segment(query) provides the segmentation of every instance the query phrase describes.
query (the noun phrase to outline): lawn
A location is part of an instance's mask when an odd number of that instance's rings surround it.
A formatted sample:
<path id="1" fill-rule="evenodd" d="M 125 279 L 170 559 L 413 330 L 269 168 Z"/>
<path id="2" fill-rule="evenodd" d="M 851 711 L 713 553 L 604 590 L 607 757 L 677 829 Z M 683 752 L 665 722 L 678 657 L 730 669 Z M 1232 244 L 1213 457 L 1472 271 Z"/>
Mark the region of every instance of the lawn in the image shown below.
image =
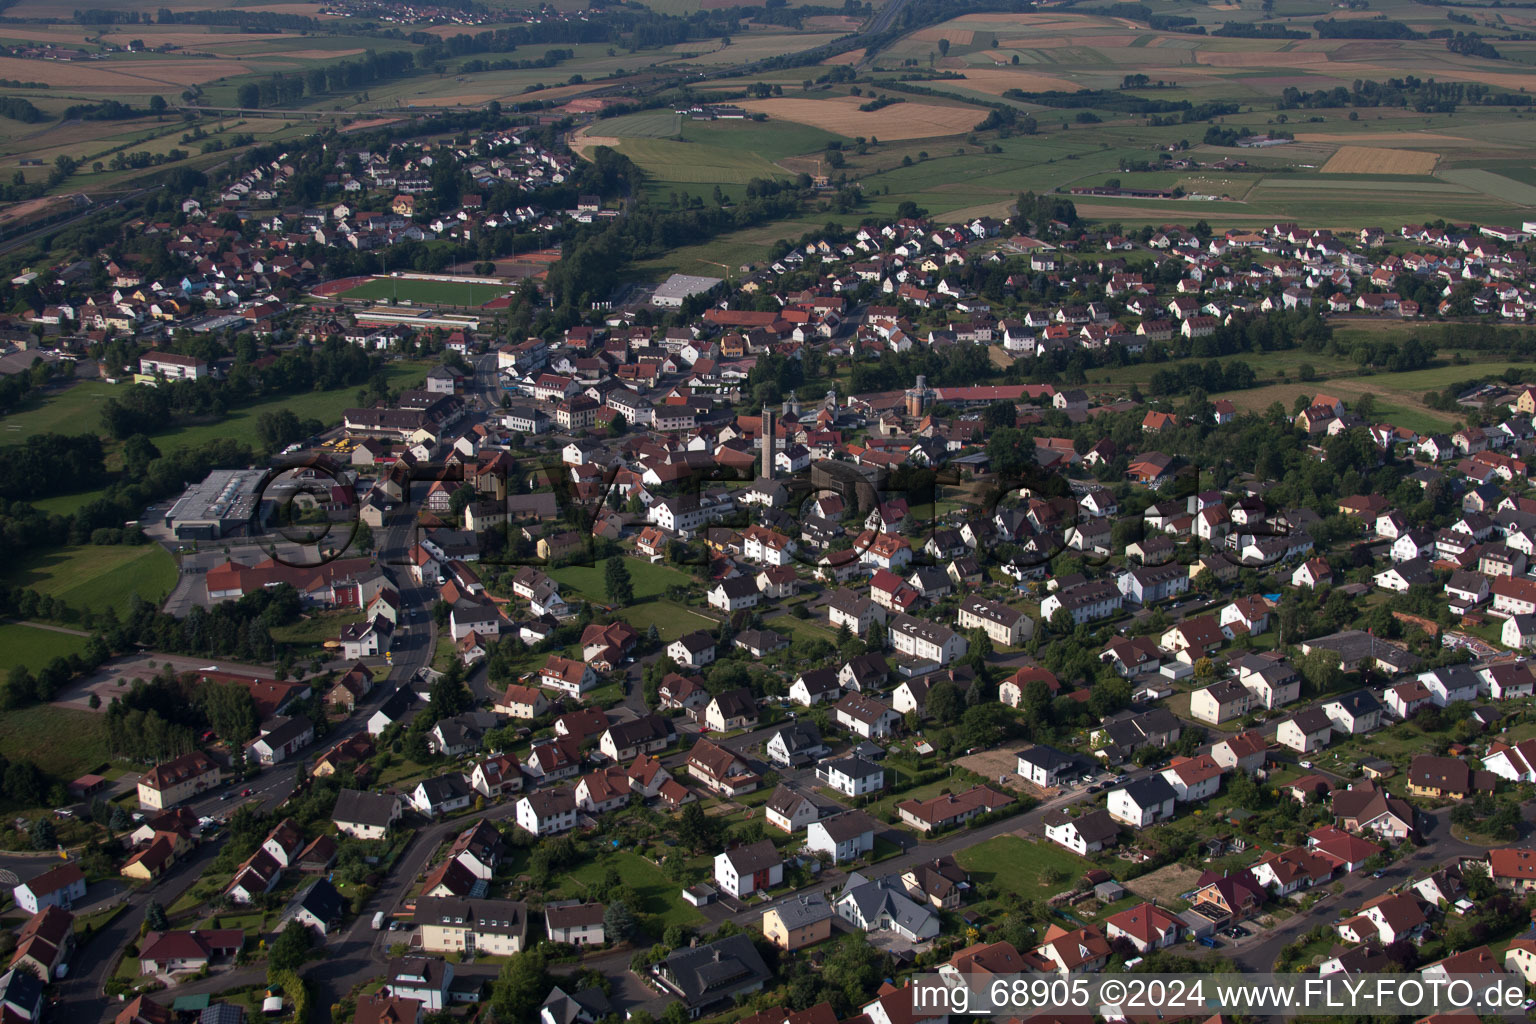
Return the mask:
<path id="1" fill-rule="evenodd" d="M 302 646 L 320 646 L 327 640 L 336 639 L 344 626 L 360 619 L 356 608 L 344 608 L 311 614 L 297 622 L 288 625 L 275 627 L 270 631 L 274 640 L 280 643 Z"/>
<path id="2" fill-rule="evenodd" d="M 418 305 L 440 305 L 462 307 L 477 307 L 509 292 L 506 286 L 460 282 L 386 278 L 377 278 L 341 294 L 341 298 L 380 301 L 395 299 Z"/>
<path id="3" fill-rule="evenodd" d="M 97 713 L 44 705 L 8 710 L 0 719 L 0 752 L 9 760 L 31 759 L 46 773 L 65 780 L 73 779 L 104 764 L 110 757 L 105 716 Z M 8 631 L 18 627 L 0 626 L 0 648 L 11 648 Z M 63 640 L 78 639 L 60 636 Z"/>
<path id="4" fill-rule="evenodd" d="M 54 658 L 84 651 L 87 638 L 70 633 L 65 633 L 22 624 L 0 624 L 0 671 L 8 672 L 15 665 L 25 665 L 35 673 Z M 0 721 L 7 721 L 16 712 L 7 712 Z"/>
<path id="5" fill-rule="evenodd" d="M 174 588 L 178 573 L 174 558 L 156 543 L 136 546 L 83 545 L 30 553 L 15 557 L 0 578 L 11 585 L 34 588 L 41 593 L 57 597 L 74 608 L 103 610 L 110 607 L 122 614 L 126 612 L 135 593 L 156 605 Z"/>
<path id="6" fill-rule="evenodd" d="M 825 618 L 800 619 L 790 615 L 781 615 L 763 620 L 765 627 L 789 636 L 794 640 L 807 641 L 819 639 L 834 643 L 837 639 L 837 633 L 828 627 Z"/>
<path id="7" fill-rule="evenodd" d="M 694 582 L 694 578 L 676 569 L 660 564 L 654 564 L 642 559 L 625 557 L 625 563 L 630 573 L 634 597 L 637 602 L 661 596 L 670 586 L 685 586 Z M 562 593 L 573 593 L 579 598 L 598 604 L 608 604 L 605 582 L 606 562 L 601 562 L 593 566 L 570 565 L 555 570 L 549 574 L 562 586 Z"/>
<path id="8" fill-rule="evenodd" d="M 674 602 L 662 600 L 656 600 L 633 605 L 621 610 L 622 618 L 643 635 L 655 624 L 662 640 L 669 642 L 688 632 L 699 630 L 713 631 L 719 626 L 716 621 Z"/>
<path id="9" fill-rule="evenodd" d="M 1028 899 L 1042 899 L 1064 890 L 1090 866 L 1089 862 L 1057 845 L 1046 841 L 1027 841 L 1013 835 L 1002 835 L 957 853 L 955 860 L 971 874 L 973 882 L 990 884 L 1016 893 Z M 1059 873 L 1062 877 L 1059 881 L 1048 881 L 1046 877 L 1049 872 Z"/>
<path id="10" fill-rule="evenodd" d="M 667 879 L 656 864 L 634 853 L 619 852 L 606 855 L 583 865 L 563 877 L 557 886 L 552 887 L 551 895 L 566 898 L 581 898 L 586 896 L 586 886 L 600 882 L 610 865 L 617 868 L 622 882 L 634 891 L 639 912 L 657 917 L 662 928 L 675 924 L 692 926 L 704 923 L 704 915 L 681 899 L 679 886 Z"/>

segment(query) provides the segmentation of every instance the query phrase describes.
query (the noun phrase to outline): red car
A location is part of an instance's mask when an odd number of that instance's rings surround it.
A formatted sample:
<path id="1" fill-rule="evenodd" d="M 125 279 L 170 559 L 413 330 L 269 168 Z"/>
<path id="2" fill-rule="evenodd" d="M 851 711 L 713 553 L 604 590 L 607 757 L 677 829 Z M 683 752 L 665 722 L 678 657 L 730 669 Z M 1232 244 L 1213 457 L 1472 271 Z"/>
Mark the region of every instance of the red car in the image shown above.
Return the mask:
<path id="1" fill-rule="evenodd" d="M 247 797 L 253 795 L 253 791 L 251 788 L 247 788 L 242 790 L 240 794 L 243 797 Z"/>

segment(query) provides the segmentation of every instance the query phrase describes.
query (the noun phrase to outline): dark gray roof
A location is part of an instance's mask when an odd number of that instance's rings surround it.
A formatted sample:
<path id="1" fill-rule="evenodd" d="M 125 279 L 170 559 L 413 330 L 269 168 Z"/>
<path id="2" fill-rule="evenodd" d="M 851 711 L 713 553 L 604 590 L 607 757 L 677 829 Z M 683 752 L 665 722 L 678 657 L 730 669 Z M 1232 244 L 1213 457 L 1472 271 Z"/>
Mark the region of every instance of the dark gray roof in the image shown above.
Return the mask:
<path id="1" fill-rule="evenodd" d="M 1176 793 L 1170 784 L 1160 775 L 1152 775 L 1131 782 L 1119 788 L 1125 792 L 1138 807 L 1144 808 L 1160 804 L 1176 798 Z"/>
<path id="2" fill-rule="evenodd" d="M 1337 703 L 1353 715 L 1358 716 L 1381 711 L 1383 707 L 1370 692 L 1364 689 L 1359 689 L 1342 695 L 1327 702 L 1329 704 Z"/>
<path id="3" fill-rule="evenodd" d="M 838 899 L 839 904 L 848 901 L 857 908 L 859 919 L 872 923 L 884 914 L 906 931 L 916 934 L 922 932 L 933 911 L 910 897 L 904 886 L 895 875 L 871 880 L 854 871 L 849 876 L 844 888 Z"/>
<path id="4" fill-rule="evenodd" d="M 384 828 L 393 820 L 399 797 L 344 788 L 340 790 L 332 816 L 332 821 Z"/>
<path id="5" fill-rule="evenodd" d="M 822 766 L 828 773 L 835 772 L 855 779 L 864 778 L 884 771 L 883 768 L 860 756 L 854 755 L 848 755 L 826 763 Z"/>
<path id="6" fill-rule="evenodd" d="M 851 810 L 819 821 L 820 826 L 826 830 L 830 838 L 837 842 L 841 842 L 881 828 L 881 824 L 865 812 L 858 810 Z"/>
<path id="7" fill-rule="evenodd" d="M 786 751 L 791 754 L 821 746 L 823 741 L 818 729 L 814 724 L 808 721 L 802 722 L 797 721 L 781 728 L 777 734 L 782 737 Z"/>
<path id="8" fill-rule="evenodd" d="M 736 934 L 699 947 L 679 949 L 668 956 L 661 966 L 661 972 L 687 1005 L 696 1008 L 729 998 L 735 994 L 761 984 L 769 979 L 771 975 L 748 935 Z"/>
<path id="9" fill-rule="evenodd" d="M 814 924 L 832 917 L 834 912 L 822 893 L 810 893 L 786 901 L 774 909 L 787 929 L 792 930 Z"/>
<path id="10" fill-rule="evenodd" d="M 1017 755 L 1020 761 L 1050 772 L 1069 767 L 1075 763 L 1075 758 L 1046 745 L 1040 744 L 1029 749 L 1022 751 Z"/>
<path id="11" fill-rule="evenodd" d="M 811 696 L 836 691 L 840 688 L 838 681 L 838 670 L 831 668 L 820 668 L 801 673 L 796 681 L 804 683 L 807 690 Z"/>
<path id="12" fill-rule="evenodd" d="M 323 922 L 331 922 L 339 920 L 342 916 L 345 901 L 328 880 L 320 879 L 314 883 L 299 900 L 298 906 L 307 911 L 316 919 Z"/>
<path id="13" fill-rule="evenodd" d="M 547 1016 L 557 1024 L 575 1024 L 579 1021 L 593 1021 L 608 1016 L 612 1011 L 611 1005 L 600 989 L 592 988 L 582 989 L 567 993 L 557 985 L 549 994 L 540 1008 L 540 1018 Z"/>
<path id="14" fill-rule="evenodd" d="M 451 773 L 422 781 L 420 785 L 431 804 L 436 804 L 459 797 L 468 795 L 472 791 L 460 773 Z"/>
<path id="15" fill-rule="evenodd" d="M 745 876 L 781 863 L 782 859 L 771 840 L 764 839 L 752 844 L 738 846 L 725 852 L 726 858 L 735 869 L 738 875 Z"/>
<path id="16" fill-rule="evenodd" d="M 478 932 L 511 935 L 526 935 L 527 911 L 524 902 L 499 899 L 463 899 L 453 896 L 419 897 L 412 914 L 415 924 L 453 925 L 457 924 L 472 925 Z"/>
<path id="17" fill-rule="evenodd" d="M 649 714 L 630 721 L 617 723 L 610 726 L 608 731 L 615 744 L 621 748 L 644 742 L 669 739 L 675 734 L 670 720 L 654 714 Z"/>

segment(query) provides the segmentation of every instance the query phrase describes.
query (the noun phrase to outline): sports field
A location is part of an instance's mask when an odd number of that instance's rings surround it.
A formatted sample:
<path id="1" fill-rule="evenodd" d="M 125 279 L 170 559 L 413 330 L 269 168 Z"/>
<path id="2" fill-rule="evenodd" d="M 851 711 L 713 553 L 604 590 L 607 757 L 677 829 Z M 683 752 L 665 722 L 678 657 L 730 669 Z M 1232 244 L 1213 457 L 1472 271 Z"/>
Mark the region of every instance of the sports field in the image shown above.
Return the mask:
<path id="1" fill-rule="evenodd" d="M 341 298 L 371 301 L 395 301 L 428 306 L 477 307 L 509 293 L 510 287 L 461 282 L 412 280 L 383 277 L 377 278 L 341 294 Z"/>

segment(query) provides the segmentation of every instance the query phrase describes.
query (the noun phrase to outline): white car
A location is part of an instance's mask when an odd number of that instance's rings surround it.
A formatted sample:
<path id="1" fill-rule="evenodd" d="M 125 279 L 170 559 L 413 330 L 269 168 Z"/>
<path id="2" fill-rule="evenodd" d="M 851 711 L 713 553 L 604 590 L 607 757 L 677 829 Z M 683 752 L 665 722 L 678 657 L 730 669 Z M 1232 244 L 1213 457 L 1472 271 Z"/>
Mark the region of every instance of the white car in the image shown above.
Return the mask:
<path id="1" fill-rule="evenodd" d="M 1304 769 L 1313 769 L 1313 764 L 1309 761 L 1304 760 L 1298 762 L 1299 766 Z"/>

